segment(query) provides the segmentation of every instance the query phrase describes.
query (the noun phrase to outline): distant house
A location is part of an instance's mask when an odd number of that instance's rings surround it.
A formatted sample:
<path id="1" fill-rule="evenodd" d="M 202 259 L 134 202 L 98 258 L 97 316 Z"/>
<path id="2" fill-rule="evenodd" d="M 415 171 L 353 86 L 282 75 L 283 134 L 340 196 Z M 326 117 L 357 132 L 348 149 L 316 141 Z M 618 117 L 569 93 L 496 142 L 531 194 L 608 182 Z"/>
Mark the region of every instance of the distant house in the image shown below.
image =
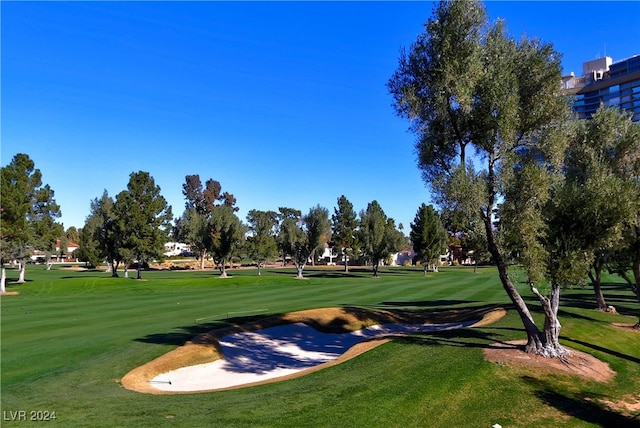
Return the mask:
<path id="1" fill-rule="evenodd" d="M 317 256 L 318 261 L 324 261 L 327 265 L 331 266 L 332 265 L 336 265 L 335 259 L 336 260 L 338 256 L 337 255 L 333 253 L 333 248 L 329 247 L 328 243 L 324 243 L 324 249 L 323 253 Z"/>
<path id="2" fill-rule="evenodd" d="M 473 251 L 471 250 L 465 253 L 462 246 L 453 244 L 449 244 L 448 249 L 446 254 L 440 256 L 440 261 L 441 265 L 450 265 L 454 264 L 465 265 L 469 265 L 473 264 L 473 257 L 472 259 Z"/>
<path id="3" fill-rule="evenodd" d="M 190 247 L 188 244 L 176 242 L 167 242 L 164 246 L 164 255 L 168 257 L 182 255 L 189 255 L 191 252 Z"/>
<path id="4" fill-rule="evenodd" d="M 55 248 L 54 252 L 50 256 L 50 262 L 61 261 L 68 261 L 75 258 L 74 253 L 80 246 L 72 241 L 69 241 L 66 248 L 66 252 L 63 248 L 61 252 L 61 241 L 59 238 L 55 243 Z M 32 261 L 37 262 L 43 263 L 47 262 L 46 257 L 46 252 L 39 250 L 33 250 L 30 257 Z"/>
<path id="5" fill-rule="evenodd" d="M 44 263 L 46 260 L 45 256 L 46 257 L 45 253 L 39 250 L 33 250 L 30 257 L 32 261 L 39 263 Z"/>
<path id="6" fill-rule="evenodd" d="M 391 266 L 404 266 L 408 262 L 409 264 L 413 264 L 413 258 L 415 257 L 415 253 L 413 249 L 407 249 L 396 253 L 391 256 Z"/>
<path id="7" fill-rule="evenodd" d="M 67 258 L 72 258 L 75 251 L 76 250 L 80 247 L 79 245 L 71 241 L 69 241 L 67 245 L 66 251 L 63 255 Z M 55 244 L 55 252 L 60 255 L 61 245 L 61 241 L 62 240 L 58 239 Z"/>

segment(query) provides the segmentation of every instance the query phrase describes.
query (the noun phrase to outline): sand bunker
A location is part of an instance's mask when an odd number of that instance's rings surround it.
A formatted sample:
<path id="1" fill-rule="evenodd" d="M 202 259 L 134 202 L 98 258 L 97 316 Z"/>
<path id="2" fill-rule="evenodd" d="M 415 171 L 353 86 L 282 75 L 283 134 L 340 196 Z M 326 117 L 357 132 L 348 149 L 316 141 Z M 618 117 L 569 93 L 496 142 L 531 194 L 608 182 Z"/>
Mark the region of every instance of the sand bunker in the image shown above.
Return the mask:
<path id="1" fill-rule="evenodd" d="M 298 323 L 274 327 L 252 332 L 245 332 L 224 336 L 220 342 L 224 359 L 174 370 L 154 377 L 150 382 L 155 388 L 165 391 L 202 391 L 226 388 L 287 376 L 338 358 L 357 343 L 377 338 L 416 333 L 423 333 L 471 326 L 475 322 L 470 321 L 463 323 L 434 325 L 430 324 L 397 324 L 377 325 L 354 332 L 338 334 L 332 333 L 322 333 L 303 323 Z"/>
<path id="2" fill-rule="evenodd" d="M 228 389 L 287 379 L 305 374 L 357 355 L 395 336 L 431 332 L 483 325 L 500 319 L 506 312 L 502 309 L 440 313 L 443 323 L 425 322 L 425 316 L 418 317 L 423 323 L 411 323 L 399 321 L 417 321 L 408 317 L 406 313 L 342 308 L 328 308 L 294 313 L 266 319 L 259 323 L 229 329 L 214 331 L 199 336 L 184 346 L 132 371 L 123 378 L 122 384 L 129 389 L 154 394 L 190 393 Z"/>

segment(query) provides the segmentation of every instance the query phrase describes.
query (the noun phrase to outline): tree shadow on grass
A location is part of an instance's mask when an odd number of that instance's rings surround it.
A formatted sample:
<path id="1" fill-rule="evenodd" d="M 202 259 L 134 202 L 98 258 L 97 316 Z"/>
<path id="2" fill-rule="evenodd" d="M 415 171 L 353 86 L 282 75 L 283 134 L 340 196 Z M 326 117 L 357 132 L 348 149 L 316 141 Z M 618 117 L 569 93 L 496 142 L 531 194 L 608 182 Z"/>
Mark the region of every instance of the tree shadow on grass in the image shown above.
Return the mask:
<path id="1" fill-rule="evenodd" d="M 605 324 L 610 324 L 608 321 L 600 320 L 594 317 L 565 310 L 561 308 L 558 311 L 558 316 L 560 319 L 565 318 L 572 318 L 587 321 L 594 323 Z M 594 312 L 597 310 L 591 308 Z M 571 306 L 574 307 L 576 306 Z"/>
<path id="2" fill-rule="evenodd" d="M 565 336 L 560 336 L 560 339 L 570 342 L 576 343 L 594 350 L 614 356 L 618 358 L 625 359 L 632 362 L 640 363 L 640 358 L 635 357 L 615 351 L 590 343 L 575 339 L 570 338 Z"/>
<path id="3" fill-rule="evenodd" d="M 597 324 L 604 325 L 611 325 L 611 321 L 604 319 L 599 319 L 594 316 L 593 317 L 586 314 L 581 314 L 569 311 L 562 309 L 558 309 L 558 316 L 560 319 L 565 318 L 572 318 L 586 321 Z M 597 309 L 591 307 L 591 311 L 595 314 L 598 313 Z M 634 316 L 625 311 L 625 313 L 618 313 L 621 315 Z"/>
<path id="4" fill-rule="evenodd" d="M 373 271 L 371 267 L 364 267 L 350 268 L 348 273 L 341 268 L 327 268 L 307 267 L 303 272 L 303 276 L 306 278 L 373 278 Z M 409 275 L 410 271 L 391 269 L 386 270 L 380 269 L 379 272 L 379 277 L 396 276 L 402 276 Z M 268 270 L 271 274 L 280 275 L 295 276 L 296 274 L 294 267 L 288 267 L 284 269 L 278 269 Z"/>
<path id="5" fill-rule="evenodd" d="M 19 281 L 19 277 L 15 277 L 15 278 L 11 277 L 7 277 L 5 280 L 5 284 L 6 288 L 19 286 L 30 283 L 34 282 L 34 280 L 27 278 L 22 282 L 17 282 Z"/>
<path id="6" fill-rule="evenodd" d="M 303 273 L 304 276 L 310 278 L 363 278 L 363 272 L 344 272 L 344 270 L 326 270 L 305 270 Z"/>
<path id="7" fill-rule="evenodd" d="M 561 305 L 563 305 L 585 309 L 594 309 L 598 307 L 593 293 L 573 293 L 561 296 Z M 627 294 L 604 294 L 607 304 L 622 308 L 623 307 L 627 310 L 632 310 L 631 306 L 638 304 L 638 300 L 632 293 L 631 288 Z"/>
<path id="8" fill-rule="evenodd" d="M 389 301 L 381 302 L 380 306 L 410 307 L 430 307 L 447 306 L 451 306 L 467 304 L 478 303 L 478 301 L 460 300 L 453 300 L 439 299 L 441 300 L 425 301 Z"/>
<path id="9" fill-rule="evenodd" d="M 627 416 L 608 409 L 596 401 L 600 396 L 593 394 L 587 394 L 583 393 L 572 396 L 555 390 L 549 383 L 529 376 L 524 376 L 522 379 L 536 388 L 535 395 L 545 404 L 552 407 L 573 418 L 592 424 L 604 427 L 640 427 L 640 415 L 632 416 Z"/>
<path id="10" fill-rule="evenodd" d="M 10 282 L 7 280 L 6 284 L 5 282 L 5 287 L 7 291 L 20 289 L 19 288 L 22 286 L 33 281 L 29 280 L 25 280 L 25 282 L 21 283 L 17 282 L 17 279 L 13 280 L 15 281 Z"/>
<path id="11" fill-rule="evenodd" d="M 169 332 L 165 333 L 159 333 L 151 334 L 134 340 L 139 342 L 166 345 L 180 346 L 191 340 L 198 335 L 214 330 L 231 326 L 254 322 L 271 315 L 267 314 L 256 315 L 223 319 L 201 324 L 195 324 L 176 328 Z"/>
<path id="12" fill-rule="evenodd" d="M 99 278 L 112 278 L 111 273 L 107 274 L 103 272 L 104 276 L 102 276 L 102 277 L 85 273 L 76 275 L 69 275 L 60 277 L 60 279 L 71 279 L 90 278 L 94 279 Z M 116 278 L 118 277 L 113 277 Z"/>
<path id="13" fill-rule="evenodd" d="M 504 341 L 501 334 L 470 328 L 463 328 L 465 329 L 446 330 L 429 333 L 429 335 L 416 335 L 394 338 L 395 341 L 399 343 L 413 344 L 432 347 L 443 347 L 445 346 L 452 347 L 491 349 L 499 347 L 493 344 L 497 343 L 501 344 L 500 348 L 504 348 L 504 346 L 513 346 Z"/>
<path id="14" fill-rule="evenodd" d="M 574 314 L 562 310 L 563 307 L 568 308 L 568 307 L 587 310 L 597 310 L 597 305 L 593 293 L 573 293 L 571 294 L 561 294 L 560 303 L 560 309 L 559 314 L 563 313 L 569 316 L 573 316 Z M 630 314 L 637 313 L 637 309 L 638 300 L 630 291 L 628 295 L 622 295 L 620 294 L 605 296 L 608 305 L 613 305 L 616 309 L 619 314 Z M 539 298 L 530 295 L 522 297 L 531 310 L 535 312 L 542 312 Z M 588 317 L 582 318 L 592 320 Z"/>

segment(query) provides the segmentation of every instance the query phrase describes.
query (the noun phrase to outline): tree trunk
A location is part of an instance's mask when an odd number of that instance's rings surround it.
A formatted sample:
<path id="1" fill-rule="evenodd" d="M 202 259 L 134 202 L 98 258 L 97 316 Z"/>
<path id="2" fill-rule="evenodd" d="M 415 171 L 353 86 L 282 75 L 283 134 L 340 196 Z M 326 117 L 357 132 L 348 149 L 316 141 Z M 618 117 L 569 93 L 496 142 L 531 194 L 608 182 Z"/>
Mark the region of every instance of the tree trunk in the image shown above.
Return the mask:
<path id="1" fill-rule="evenodd" d="M 303 279 L 303 272 L 305 265 L 304 263 L 300 264 L 299 263 L 295 263 L 295 265 L 297 272 L 296 278 L 299 279 Z"/>
<path id="2" fill-rule="evenodd" d="M 110 260 L 109 263 L 111 267 L 112 277 L 118 277 L 117 269 L 119 264 L 119 261 L 114 260 Z"/>
<path id="3" fill-rule="evenodd" d="M 50 261 L 47 261 L 46 266 L 46 270 L 49 271 L 50 271 L 53 265 L 54 264 Z"/>
<path id="4" fill-rule="evenodd" d="M 559 304 L 560 286 L 555 284 L 552 285 L 550 296 L 548 297 L 543 296 L 531 283 L 530 286 L 531 290 L 540 300 L 545 315 L 544 330 L 540 336 L 540 343 L 536 345 L 536 354 L 546 357 L 562 357 L 570 352 L 560 345 L 558 340 L 561 326 L 558 320 L 557 315 Z"/>
<path id="5" fill-rule="evenodd" d="M 219 265 L 220 274 L 220 278 L 227 278 L 226 267 L 226 260 L 223 259 Z"/>
<path id="6" fill-rule="evenodd" d="M 593 286 L 597 304 L 597 310 L 608 311 L 609 308 L 606 302 L 601 286 L 601 273 L 598 272 L 594 277 L 590 272 L 589 275 L 592 281 Z"/>
<path id="7" fill-rule="evenodd" d="M 634 278 L 634 282 L 630 282 L 631 286 L 632 289 L 634 293 L 638 298 L 640 301 L 640 259 L 636 259 L 633 263 L 632 268 L 632 270 Z"/>
<path id="8" fill-rule="evenodd" d="M 592 268 L 593 268 L 593 272 L 589 271 L 588 274 L 591 280 L 594 290 L 596 298 L 597 306 L 597 310 L 607 311 L 609 309 L 602 291 L 601 284 L 602 271 L 604 267 L 604 258 L 600 256 L 597 256 L 594 261 Z"/>
<path id="9" fill-rule="evenodd" d="M 348 259 L 347 252 L 345 251 L 343 252 L 344 262 L 344 272 L 347 273 L 349 272 L 348 265 Z"/>
<path id="10" fill-rule="evenodd" d="M 6 292 L 6 270 L 3 262 L 1 267 L 0 282 L 0 293 L 3 294 Z"/>
<path id="11" fill-rule="evenodd" d="M 18 283 L 23 283 L 25 282 L 25 278 L 26 264 L 22 259 L 20 262 L 19 260 L 19 278 L 17 282 Z"/>
<path id="12" fill-rule="evenodd" d="M 496 264 L 501 282 L 505 291 L 515 307 L 517 312 L 521 319 L 527 335 L 527 343 L 525 349 L 526 353 L 545 355 L 545 346 L 546 340 L 543 342 L 544 335 L 536 325 L 526 304 L 509 277 L 507 264 L 504 259 L 497 244 L 491 222 L 490 216 L 483 215 L 484 224 L 487 237 L 488 249 L 492 256 Z M 550 322 L 549 326 L 553 325 Z"/>
<path id="13" fill-rule="evenodd" d="M 631 287 L 634 293 L 640 302 L 640 247 L 639 245 L 637 251 L 636 256 L 632 265 L 632 270 L 634 277 L 635 282 L 631 283 Z M 640 330 L 640 315 L 639 320 L 635 327 L 635 328 Z"/>

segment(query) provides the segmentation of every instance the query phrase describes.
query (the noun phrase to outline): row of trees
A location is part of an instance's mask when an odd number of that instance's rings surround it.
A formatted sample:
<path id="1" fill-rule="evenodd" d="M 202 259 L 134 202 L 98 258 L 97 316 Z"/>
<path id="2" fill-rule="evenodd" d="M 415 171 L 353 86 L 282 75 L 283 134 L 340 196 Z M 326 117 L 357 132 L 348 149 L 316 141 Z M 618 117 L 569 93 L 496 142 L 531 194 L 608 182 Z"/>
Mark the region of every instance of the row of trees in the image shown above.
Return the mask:
<path id="1" fill-rule="evenodd" d="M 65 255 L 69 241 L 81 244 L 75 256 L 96 266 L 107 260 L 115 275 L 120 262 L 127 264 L 136 260 L 140 269 L 141 262 L 162 256 L 164 245 L 169 235 L 172 217 L 171 210 L 151 176 L 145 172 L 132 173 L 126 190 L 119 193 L 114 201 L 105 191 L 101 198 L 91 202 L 91 212 L 82 230 L 72 227 L 65 231 L 62 224 L 57 221 L 61 214 L 60 208 L 55 201 L 53 189 L 47 184 L 42 185 L 42 174 L 27 154 L 19 153 L 1 170 L 0 251 L 0 262 L 2 266 L 2 274 L 0 280 L 0 292 L 5 292 L 6 275 L 5 266 L 6 262 L 17 262 L 19 267 L 19 283 L 25 282 L 25 268 L 35 251 L 40 251 L 49 268 L 51 257 L 56 254 Z"/>
<path id="2" fill-rule="evenodd" d="M 2 171 L 2 265 L 8 261 L 18 261 L 20 266 L 20 282 L 24 281 L 25 266 L 34 250 L 45 250 L 44 259 L 50 261 L 57 241 L 60 254 L 64 252 L 69 242 L 79 242 L 75 257 L 97 267 L 106 261 L 113 276 L 117 276 L 120 265 L 124 265 L 124 276 L 128 277 L 128 267 L 135 262 L 137 266 L 137 278 L 141 278 L 141 268 L 151 260 L 162 259 L 166 241 L 172 239 L 189 244 L 200 260 L 202 269 L 206 259 L 213 259 L 223 278 L 227 276 L 226 268 L 232 257 L 245 256 L 257 261 L 259 271 L 268 262 L 279 258 L 293 261 L 300 278 L 308 261 L 314 262 L 327 246 L 335 250 L 335 256 L 343 258 L 348 272 L 348 260 L 361 259 L 373 264 L 373 275 L 377 276 L 380 263 L 394 253 L 408 248 L 410 244 L 393 219 L 387 216 L 377 201 L 373 201 L 358 215 L 347 198 L 341 195 L 330 219 L 328 210 L 318 205 L 305 214 L 295 208 L 281 207 L 276 211 L 249 210 L 246 225 L 237 216 L 236 198 L 230 192 L 223 192 L 219 181 L 209 179 L 203 185 L 198 174 L 186 176 L 182 191 L 186 201 L 184 213 L 172 224 L 172 212 L 150 173 L 142 171 L 131 173 L 127 188 L 112 198 L 105 189 L 102 196 L 91 201 L 89 214 L 83 228 L 77 230 L 73 227 L 65 232 L 56 218 L 60 216 L 60 207 L 55 203 L 53 190 L 47 185 L 42 185 L 40 172 L 27 154 L 18 154 Z M 429 265 L 445 250 L 445 233 L 435 208 L 422 205 L 412 226 L 411 237 L 419 259 Z"/>
<path id="3" fill-rule="evenodd" d="M 387 84 L 397 113 L 411 122 L 411 131 L 415 133 L 419 167 L 437 202 L 450 221 L 468 232 L 472 242 L 486 241 L 486 249 L 497 266 L 501 283 L 522 320 L 528 339 L 526 351 L 550 357 L 561 356 L 567 351 L 558 343 L 560 327 L 557 315 L 561 287 L 583 283 L 591 267 L 594 284 L 599 291 L 599 278 L 605 263 L 623 276 L 631 268 L 636 280 L 630 282 L 639 298 L 640 270 L 640 125 L 632 122 L 630 116 L 616 109 L 601 108 L 589 121 L 576 120 L 571 114 L 571 99 L 560 91 L 560 54 L 548 43 L 524 37 L 517 41 L 505 34 L 503 22 L 488 23 L 483 3 L 475 0 L 452 0 L 435 5 L 432 17 L 426 22 L 424 31 L 407 51 L 401 52 L 398 68 Z M 509 266 L 514 259 L 525 267 L 531 292 L 537 296 L 545 314 L 543 328 L 538 327 L 509 273 Z M 544 293 L 540 287 L 544 278 L 550 285 Z M 604 297 L 599 295 L 600 304 L 604 307 Z"/>
<path id="4" fill-rule="evenodd" d="M 183 187 L 186 208 L 171 230 L 172 239 L 189 244 L 192 251 L 197 254 L 203 270 L 205 260 L 212 259 L 223 277 L 227 276 L 226 269 L 231 259 L 243 254 L 257 262 L 259 275 L 264 264 L 277 258 L 292 260 L 300 279 L 309 260 L 313 263 L 326 246 L 336 249 L 345 261 L 345 270 L 348 270 L 347 258 L 364 258 L 373 265 L 373 274 L 377 277 L 379 264 L 391 254 L 409 247 L 406 237 L 396 227 L 394 219 L 388 218 L 377 201 L 373 201 L 358 216 L 347 198 L 341 196 L 330 220 L 328 209 L 317 205 L 304 214 L 295 208 L 281 207 L 276 211 L 249 210 L 246 225 L 237 216 L 236 198 L 230 192 L 223 192 L 219 182 L 210 178 L 203 184 L 199 175 L 187 175 Z M 127 265 L 133 261 L 142 262 L 161 257 L 162 246 L 169 236 L 170 211 L 148 173 L 132 174 L 128 190 L 121 192 L 114 202 L 106 193 L 91 203 L 91 212 L 81 233 L 79 257 L 97 266 L 104 258 L 108 261 L 115 277 L 120 261 Z M 430 262 L 445 250 L 445 232 L 436 211 L 431 207 L 422 206 L 416 218 L 414 245 L 424 249 L 419 254 L 421 259 Z M 431 233 L 438 233 L 437 238 L 430 237 Z"/>
<path id="5" fill-rule="evenodd" d="M 310 259 L 312 263 L 324 252 L 325 246 L 329 246 L 343 261 L 347 272 L 349 259 L 364 259 L 372 263 L 374 276 L 378 276 L 378 268 L 381 262 L 392 254 L 408 247 L 407 238 L 396 227 L 394 219 L 388 218 L 377 201 L 373 201 L 358 216 L 351 203 L 344 195 L 338 198 L 337 205 L 330 219 L 328 209 L 317 205 L 304 214 L 298 208 L 280 207 L 277 212 L 252 209 L 248 212 L 245 226 L 235 214 L 235 198 L 229 192 L 221 193 L 220 183 L 210 178 L 203 187 L 199 175 L 186 176 L 183 188 L 186 204 L 184 213 L 176 222 L 173 232 L 174 238 L 189 245 L 197 253 L 203 269 L 206 257 L 212 257 L 224 278 L 227 262 L 242 251 L 250 258 L 257 262 L 259 274 L 266 263 L 280 257 L 285 264 L 287 258 L 293 262 L 297 271 L 297 277 L 302 278 L 304 268 Z M 440 238 L 438 251 L 444 247 Z M 433 245 L 431 241 L 425 240 L 425 245 Z M 433 258 L 431 250 L 426 256 Z"/>
<path id="6" fill-rule="evenodd" d="M 114 277 L 118 276 L 117 271 L 121 262 L 124 266 L 126 276 L 128 276 L 128 266 L 135 261 L 137 268 L 137 278 L 140 279 L 143 266 L 147 261 L 163 257 L 164 245 L 168 239 L 171 230 L 172 212 L 164 197 L 160 193 L 160 189 L 148 172 L 140 171 L 131 173 L 127 188 L 116 195 L 115 200 L 109 196 L 106 189 L 101 197 L 93 200 L 90 205 L 90 213 L 79 235 L 80 248 L 76 250 L 78 258 L 96 267 L 106 260 Z"/>

